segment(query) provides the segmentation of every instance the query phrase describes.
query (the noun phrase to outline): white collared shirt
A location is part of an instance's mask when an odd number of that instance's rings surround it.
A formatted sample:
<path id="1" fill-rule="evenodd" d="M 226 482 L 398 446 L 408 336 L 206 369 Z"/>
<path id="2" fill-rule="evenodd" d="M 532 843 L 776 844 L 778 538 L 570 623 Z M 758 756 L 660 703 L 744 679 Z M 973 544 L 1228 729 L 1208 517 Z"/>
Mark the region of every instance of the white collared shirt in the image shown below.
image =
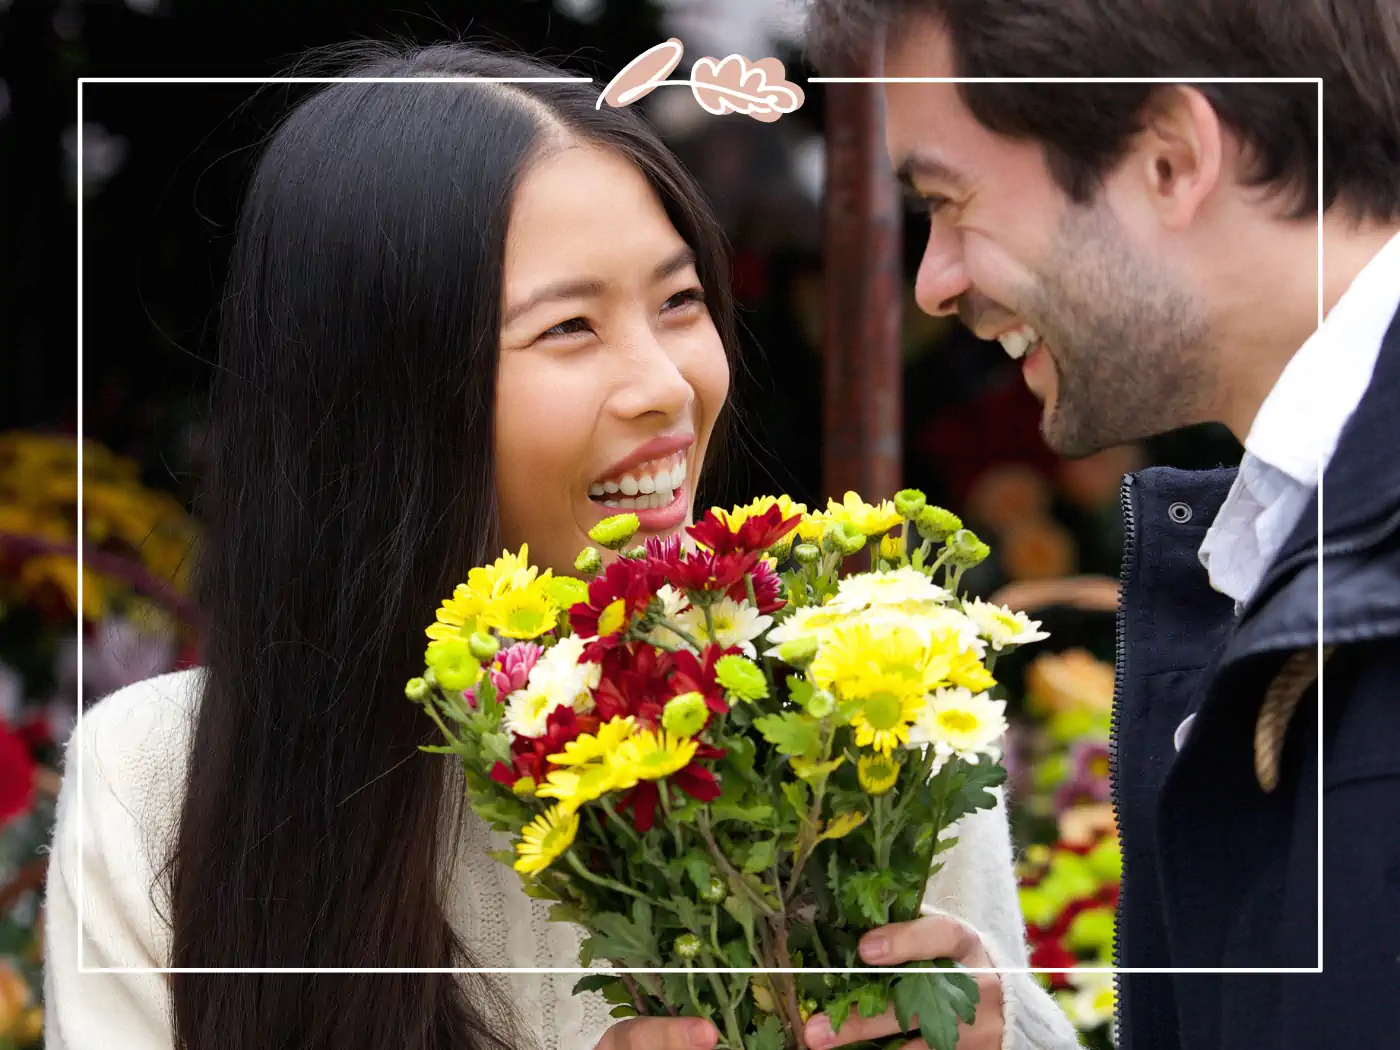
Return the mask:
<path id="1" fill-rule="evenodd" d="M 1370 382 L 1383 339 L 1400 305 L 1400 236 L 1394 235 L 1359 273 L 1312 336 L 1295 353 L 1261 407 L 1245 441 L 1245 452 L 1235 481 L 1199 551 L 1213 588 L 1242 604 L 1252 595 L 1310 502 L 1346 424 L 1358 406 Z"/>

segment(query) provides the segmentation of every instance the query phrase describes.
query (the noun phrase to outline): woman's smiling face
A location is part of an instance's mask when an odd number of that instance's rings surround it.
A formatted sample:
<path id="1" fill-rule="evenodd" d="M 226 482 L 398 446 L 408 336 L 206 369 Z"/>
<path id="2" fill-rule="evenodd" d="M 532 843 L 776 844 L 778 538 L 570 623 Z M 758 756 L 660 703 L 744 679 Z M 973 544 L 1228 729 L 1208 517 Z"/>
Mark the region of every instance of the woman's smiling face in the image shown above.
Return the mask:
<path id="1" fill-rule="evenodd" d="M 675 532 L 691 520 L 695 483 L 716 418 L 727 396 L 729 375 L 725 349 L 708 310 L 691 251 L 666 214 L 659 196 L 633 162 L 611 151 L 569 139 L 546 150 L 521 178 L 513 203 L 507 236 L 495 416 L 496 483 L 502 540 L 513 549 L 528 541 L 533 563 L 568 572 L 578 551 L 589 544 L 586 531 L 605 516 L 630 510 L 638 515 L 643 529 L 638 538 Z"/>

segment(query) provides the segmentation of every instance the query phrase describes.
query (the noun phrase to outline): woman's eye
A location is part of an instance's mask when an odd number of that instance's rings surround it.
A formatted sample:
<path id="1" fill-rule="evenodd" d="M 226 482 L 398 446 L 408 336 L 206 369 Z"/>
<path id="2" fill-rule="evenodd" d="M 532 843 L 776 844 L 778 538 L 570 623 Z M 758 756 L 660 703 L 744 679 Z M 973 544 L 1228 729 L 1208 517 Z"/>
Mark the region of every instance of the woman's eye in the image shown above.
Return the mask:
<path id="1" fill-rule="evenodd" d="M 575 317 L 559 323 L 543 332 L 541 338 L 553 336 L 566 336 L 591 331 L 591 326 L 585 318 Z"/>
<path id="2" fill-rule="evenodd" d="M 692 304 L 703 303 L 705 299 L 703 288 L 695 287 L 677 293 L 666 300 L 663 309 L 670 311 L 684 308 Z"/>

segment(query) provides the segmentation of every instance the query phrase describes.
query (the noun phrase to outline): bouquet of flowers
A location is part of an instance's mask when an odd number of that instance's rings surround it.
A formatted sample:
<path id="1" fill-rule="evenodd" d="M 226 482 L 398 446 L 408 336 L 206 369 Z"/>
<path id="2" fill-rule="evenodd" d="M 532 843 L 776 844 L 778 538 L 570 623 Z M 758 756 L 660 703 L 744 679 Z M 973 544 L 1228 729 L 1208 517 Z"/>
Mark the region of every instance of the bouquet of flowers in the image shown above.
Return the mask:
<path id="1" fill-rule="evenodd" d="M 960 577 L 989 551 L 955 516 L 907 490 L 873 506 L 852 493 L 814 514 L 782 495 L 707 513 L 681 537 L 631 546 L 638 520 L 627 513 L 601 521 L 589 537 L 613 556 L 589 547 L 575 563 L 584 580 L 533 568 L 526 548 L 470 571 L 429 626 L 425 674 L 406 683 L 406 694 L 437 722 L 446 743 L 425 750 L 458 756 L 473 809 L 514 845 L 497 856 L 521 873 L 527 894 L 553 901 L 552 917 L 584 928 L 583 964 L 654 972 L 589 975 L 574 990 L 601 990 L 619 1015 L 685 1013 L 714 1020 L 727 1050 L 800 1050 L 805 1018 L 824 1010 L 839 1029 L 853 1009 L 872 1017 L 890 1008 L 936 1050 L 953 1050 L 958 1024 L 975 1016 L 976 982 L 949 964 L 847 974 L 803 971 L 859 967 L 858 940 L 871 927 L 915 917 L 960 817 L 993 804 L 1004 775 L 997 746 L 1006 727 L 1002 701 L 991 698 L 997 655 L 1044 636 L 1026 616 L 959 595 Z M 715 973 L 725 967 L 794 972 Z M 842 575 L 848 558 L 866 570 Z"/>

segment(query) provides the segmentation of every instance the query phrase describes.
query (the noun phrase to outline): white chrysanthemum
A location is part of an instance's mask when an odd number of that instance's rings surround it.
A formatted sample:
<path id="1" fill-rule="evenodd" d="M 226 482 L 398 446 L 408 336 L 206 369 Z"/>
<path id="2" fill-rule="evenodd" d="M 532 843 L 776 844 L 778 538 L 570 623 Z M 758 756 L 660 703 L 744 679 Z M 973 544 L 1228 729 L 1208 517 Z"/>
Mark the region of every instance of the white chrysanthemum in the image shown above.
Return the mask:
<path id="1" fill-rule="evenodd" d="M 829 607 L 841 611 L 856 612 L 873 607 L 896 605 L 912 602 L 936 604 L 946 601 L 952 596 L 947 590 L 937 585 L 924 573 L 911 567 L 906 567 L 880 572 L 868 572 L 847 577 L 840 582 L 836 594 L 829 603 Z"/>
<path id="2" fill-rule="evenodd" d="M 656 593 L 662 604 L 662 614 L 665 619 L 673 623 L 680 624 L 682 612 L 688 604 L 688 599 L 684 592 L 665 584 L 660 587 Z M 663 626 L 657 626 L 647 635 L 647 641 L 652 644 L 669 648 L 681 647 L 690 648 L 687 644 L 675 634 Z"/>
<path id="3" fill-rule="evenodd" d="M 980 635 L 990 643 L 993 649 L 999 651 L 1008 646 L 1019 646 L 1049 638 L 1049 633 L 1040 630 L 1040 621 L 1032 621 L 1024 612 L 1013 612 L 1007 607 L 994 605 L 977 598 L 963 602 L 964 611 L 970 620 L 977 625 Z"/>
<path id="4" fill-rule="evenodd" d="M 941 758 L 954 756 L 975 764 L 983 756 L 994 757 L 999 754 L 999 743 L 1008 726 L 1004 716 L 1005 702 L 991 699 L 988 693 L 974 694 L 964 687 L 938 689 L 928 699 L 910 731 L 909 744 L 914 745 L 934 745 Z"/>
<path id="5" fill-rule="evenodd" d="M 562 638 L 544 652 L 531 670 L 527 688 L 539 689 L 559 698 L 559 703 L 571 703 L 579 713 L 586 713 L 593 708 L 592 692 L 600 682 L 602 669 L 598 663 L 582 661 L 586 641 L 574 634 Z"/>
<path id="6" fill-rule="evenodd" d="M 566 694 L 552 689 L 548 684 L 536 684 L 532 682 L 523 689 L 515 691 L 507 697 L 502 717 L 502 727 L 509 732 L 521 737 L 538 738 L 544 735 L 549 715 L 556 709 L 566 703 Z"/>
<path id="7" fill-rule="evenodd" d="M 913 629 L 931 641 L 941 641 L 946 636 L 952 636 L 959 651 L 974 652 L 981 660 L 985 653 L 986 643 L 979 633 L 977 625 L 956 608 L 923 602 L 907 602 L 896 605 L 874 607 L 859 616 L 862 620 L 873 623 L 894 622 Z"/>
<path id="8" fill-rule="evenodd" d="M 1068 973 L 1067 978 L 1074 990 L 1058 996 L 1070 1021 L 1082 1031 L 1092 1030 L 1113 1020 L 1115 1007 L 1115 991 L 1113 973 Z"/>
<path id="9" fill-rule="evenodd" d="M 769 632 L 766 640 L 771 644 L 767 655 L 773 655 L 782 644 L 797 638 L 812 637 L 819 641 L 832 627 L 850 622 L 856 618 L 850 614 L 833 609 L 828 605 L 818 606 L 804 606 L 796 609 L 776 627 Z"/>
<path id="10" fill-rule="evenodd" d="M 709 632 L 704 608 L 692 608 L 678 614 L 678 621 L 701 643 L 708 641 L 725 649 L 737 646 L 749 657 L 757 656 L 753 641 L 772 624 L 772 616 L 760 614 L 758 610 L 746 602 L 737 602 L 729 598 L 724 598 L 710 606 L 710 622 L 713 627 L 713 636 Z"/>

